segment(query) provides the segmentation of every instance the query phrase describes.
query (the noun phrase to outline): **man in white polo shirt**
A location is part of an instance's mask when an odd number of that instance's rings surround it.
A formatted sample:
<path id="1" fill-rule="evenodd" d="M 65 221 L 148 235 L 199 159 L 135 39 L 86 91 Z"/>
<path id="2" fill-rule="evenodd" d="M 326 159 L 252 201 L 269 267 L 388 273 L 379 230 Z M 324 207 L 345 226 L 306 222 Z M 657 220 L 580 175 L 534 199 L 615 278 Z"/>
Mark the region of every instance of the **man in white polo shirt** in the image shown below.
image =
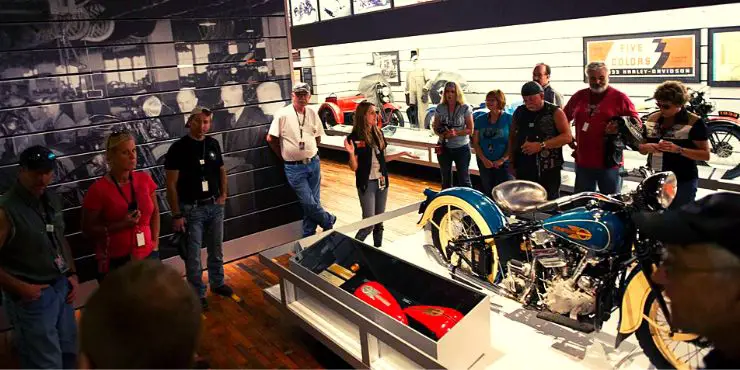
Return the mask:
<path id="1" fill-rule="evenodd" d="M 303 208 L 303 237 L 315 234 L 316 226 L 321 226 L 323 230 L 331 229 L 336 221 L 336 217 L 323 209 L 320 202 L 320 185 L 321 175 L 317 144 L 324 133 L 322 124 L 318 115 L 315 111 L 307 106 L 310 99 L 310 87 L 305 83 L 298 83 L 293 86 L 292 104 L 282 108 L 276 112 L 267 136 L 267 141 L 274 152 L 285 161 L 284 170 L 289 183 L 296 193 Z"/>

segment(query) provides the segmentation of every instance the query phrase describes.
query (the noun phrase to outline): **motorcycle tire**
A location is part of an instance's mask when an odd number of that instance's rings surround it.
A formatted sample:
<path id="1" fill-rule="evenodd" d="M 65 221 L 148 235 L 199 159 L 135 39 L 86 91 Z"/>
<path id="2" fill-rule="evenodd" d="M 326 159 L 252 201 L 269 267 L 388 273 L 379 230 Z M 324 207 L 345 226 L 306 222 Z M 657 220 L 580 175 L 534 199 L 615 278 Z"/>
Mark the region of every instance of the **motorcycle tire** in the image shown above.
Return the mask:
<path id="1" fill-rule="evenodd" d="M 404 125 L 404 120 L 402 115 L 400 111 L 398 110 L 393 110 L 389 108 L 384 110 L 384 117 L 389 117 L 385 119 L 388 119 L 387 124 L 391 126 L 396 126 L 403 127 Z"/>
<path id="2" fill-rule="evenodd" d="M 333 114 L 329 109 L 323 109 L 319 112 L 319 116 L 325 130 L 330 128 L 337 124 L 337 123 Z"/>
<path id="3" fill-rule="evenodd" d="M 458 254 L 452 254 L 448 259 L 447 252 L 447 244 L 449 240 L 453 240 L 459 236 L 466 237 L 470 237 L 481 236 L 481 225 L 479 225 L 463 210 L 453 206 L 443 206 L 434 211 L 432 218 L 432 224 L 431 229 L 434 246 L 441 256 L 448 264 L 455 265 L 459 262 L 461 269 L 472 274 L 475 268 L 469 265 L 464 261 L 460 261 Z M 493 253 L 492 260 L 491 273 L 486 278 L 490 284 L 494 284 L 498 270 L 498 254 L 496 244 L 492 246 Z M 464 227 L 467 226 L 472 233 L 465 235 L 450 235 L 448 231 L 460 226 Z M 471 260 L 470 252 L 467 252 L 466 259 Z"/>
<path id="4" fill-rule="evenodd" d="M 668 334 L 661 331 L 653 326 L 645 318 L 635 334 L 639 344 L 646 356 L 657 369 L 667 369 L 671 368 L 682 369 L 699 369 L 703 367 L 703 358 L 712 349 L 707 346 L 702 346 L 697 344 L 701 340 L 698 336 L 690 334 L 674 334 L 681 337 L 686 340 L 672 340 L 668 338 Z M 658 318 L 661 315 L 660 306 L 657 301 L 655 292 L 651 292 L 646 301 L 644 311 L 644 315 L 654 322 L 661 322 Z M 687 363 L 681 360 L 683 356 L 675 351 L 688 347 L 695 347 L 694 350 L 702 352 L 697 354 L 689 350 L 691 363 Z M 675 347 L 670 344 L 680 342 Z"/>
<path id="5" fill-rule="evenodd" d="M 710 143 L 710 159 L 709 163 L 703 162 L 701 163 L 711 166 L 713 164 L 717 165 L 716 161 L 718 158 L 723 159 L 728 158 L 730 167 L 734 161 L 736 165 L 726 171 L 722 179 L 733 179 L 740 176 L 740 156 L 734 156 L 739 160 L 733 161 L 733 153 L 740 150 L 738 147 L 733 147 L 732 143 L 728 142 L 728 136 L 735 139 L 736 145 L 740 146 L 740 128 L 731 122 L 727 121 L 710 121 L 708 128 L 708 135 Z"/>

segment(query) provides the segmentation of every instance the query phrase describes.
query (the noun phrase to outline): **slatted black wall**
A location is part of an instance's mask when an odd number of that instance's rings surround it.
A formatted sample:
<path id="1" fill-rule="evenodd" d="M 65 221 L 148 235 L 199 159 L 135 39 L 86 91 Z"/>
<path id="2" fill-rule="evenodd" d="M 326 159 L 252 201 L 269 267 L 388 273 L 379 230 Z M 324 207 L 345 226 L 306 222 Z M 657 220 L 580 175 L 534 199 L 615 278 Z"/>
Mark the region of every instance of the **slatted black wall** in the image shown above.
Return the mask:
<path id="1" fill-rule="evenodd" d="M 291 70 L 283 1 L 279 0 L 30 0 L 0 0 L 0 192 L 4 192 L 15 180 L 18 154 L 31 145 L 45 145 L 57 153 L 59 160 L 52 189 L 64 197 L 68 238 L 84 281 L 92 278 L 95 268 L 92 243 L 80 234 L 81 203 L 86 190 L 106 170 L 102 149 L 104 139 L 111 131 L 125 129 L 136 133 L 138 148 L 138 168 L 150 174 L 159 186 L 158 195 L 163 230 L 160 243 L 163 259 L 175 255 L 174 249 L 167 244 L 171 220 L 165 196 L 164 154 L 172 143 L 187 132 L 183 123 L 195 103 L 215 108 L 213 134 L 221 143 L 228 172 L 229 196 L 226 206 L 225 240 L 233 239 L 301 219 L 301 210 L 277 160 L 264 141 L 274 110 L 290 102 Z"/>

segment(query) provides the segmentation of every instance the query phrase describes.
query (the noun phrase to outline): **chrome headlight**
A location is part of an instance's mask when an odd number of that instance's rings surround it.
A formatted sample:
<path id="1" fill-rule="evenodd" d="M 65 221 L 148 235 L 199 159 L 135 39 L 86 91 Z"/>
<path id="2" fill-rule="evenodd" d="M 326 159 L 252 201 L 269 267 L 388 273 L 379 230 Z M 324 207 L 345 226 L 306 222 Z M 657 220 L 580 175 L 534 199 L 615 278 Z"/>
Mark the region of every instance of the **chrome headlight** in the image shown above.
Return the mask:
<path id="1" fill-rule="evenodd" d="M 388 96 L 384 96 L 383 95 L 382 100 L 384 103 L 388 103 L 390 102 L 390 98 Z"/>
<path id="2" fill-rule="evenodd" d="M 386 86 L 384 86 L 383 88 L 382 86 L 381 93 L 384 95 L 390 95 L 391 91 L 390 87 Z"/>
<path id="3" fill-rule="evenodd" d="M 669 171 L 653 174 L 642 181 L 637 190 L 641 192 L 648 205 L 655 210 L 667 209 L 675 198 L 677 189 L 677 180 L 675 174 Z"/>

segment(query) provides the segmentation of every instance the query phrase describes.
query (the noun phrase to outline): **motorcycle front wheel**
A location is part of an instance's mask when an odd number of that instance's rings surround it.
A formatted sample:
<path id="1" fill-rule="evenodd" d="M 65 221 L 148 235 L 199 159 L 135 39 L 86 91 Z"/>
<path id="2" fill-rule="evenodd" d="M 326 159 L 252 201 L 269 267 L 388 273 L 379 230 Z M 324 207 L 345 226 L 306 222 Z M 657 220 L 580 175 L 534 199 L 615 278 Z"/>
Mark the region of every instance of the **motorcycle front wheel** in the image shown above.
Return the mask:
<path id="1" fill-rule="evenodd" d="M 435 210 L 431 222 L 432 239 L 435 247 L 445 261 L 453 266 L 457 266 L 461 269 L 469 273 L 477 273 L 474 266 L 470 266 L 464 259 L 460 258 L 460 254 L 464 255 L 468 262 L 472 260 L 471 244 L 466 244 L 461 251 L 448 251 L 448 246 L 450 241 L 473 238 L 491 234 L 487 224 L 483 221 L 483 217 L 475 211 L 467 211 L 451 205 L 444 205 Z M 498 255 L 495 243 L 491 237 L 492 260 L 490 274 L 487 274 L 486 279 L 493 285 L 495 281 L 498 269 Z"/>
<path id="2" fill-rule="evenodd" d="M 703 358 L 711 351 L 711 347 L 705 339 L 694 334 L 684 333 L 672 333 L 656 297 L 656 293 L 652 292 L 646 301 L 643 322 L 636 334 L 639 343 L 645 354 L 653 365 L 658 369 L 673 368 L 682 370 L 687 369 L 699 369 L 703 367 Z"/>

